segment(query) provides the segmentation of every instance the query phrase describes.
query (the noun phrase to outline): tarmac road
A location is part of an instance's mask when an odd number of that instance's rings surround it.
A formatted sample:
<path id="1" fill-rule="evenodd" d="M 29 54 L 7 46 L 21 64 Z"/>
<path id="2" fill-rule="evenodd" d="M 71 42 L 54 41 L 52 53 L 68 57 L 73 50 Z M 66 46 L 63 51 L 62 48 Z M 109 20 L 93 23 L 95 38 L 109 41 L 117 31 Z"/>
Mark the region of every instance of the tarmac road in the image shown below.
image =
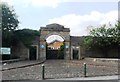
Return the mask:
<path id="1" fill-rule="evenodd" d="M 95 81 L 91 80 L 86 80 L 88 81 L 84 80 L 36 80 L 38 81 L 33 80 L 29 81 L 31 80 L 26 81 L 28 80 L 24 81 L 26 80 L 22 80 L 20 81 L 1 81 L 4 82 L 120 82 L 120 81 L 116 80 L 93 80 Z"/>

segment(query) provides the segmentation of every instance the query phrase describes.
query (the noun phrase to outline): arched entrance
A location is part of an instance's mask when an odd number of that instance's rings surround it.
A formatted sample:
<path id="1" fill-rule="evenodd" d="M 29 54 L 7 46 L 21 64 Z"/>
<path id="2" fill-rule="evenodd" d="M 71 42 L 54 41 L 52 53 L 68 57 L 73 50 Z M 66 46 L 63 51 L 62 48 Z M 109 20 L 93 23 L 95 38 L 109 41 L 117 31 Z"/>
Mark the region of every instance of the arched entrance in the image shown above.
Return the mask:
<path id="1" fill-rule="evenodd" d="M 57 24 L 48 24 L 50 25 L 46 25 L 46 27 L 41 27 L 40 30 L 40 52 L 39 59 L 42 58 L 42 59 L 45 58 L 46 60 L 47 54 L 47 45 L 46 41 L 49 36 L 53 35 L 57 35 L 63 38 L 64 40 L 64 59 L 70 59 L 70 48 L 71 50 L 70 45 L 70 29 L 68 28 L 64 28 L 64 26 Z"/>
<path id="2" fill-rule="evenodd" d="M 64 40 L 61 36 L 57 35 L 53 35 L 49 36 L 46 40 L 46 59 L 64 59 Z"/>

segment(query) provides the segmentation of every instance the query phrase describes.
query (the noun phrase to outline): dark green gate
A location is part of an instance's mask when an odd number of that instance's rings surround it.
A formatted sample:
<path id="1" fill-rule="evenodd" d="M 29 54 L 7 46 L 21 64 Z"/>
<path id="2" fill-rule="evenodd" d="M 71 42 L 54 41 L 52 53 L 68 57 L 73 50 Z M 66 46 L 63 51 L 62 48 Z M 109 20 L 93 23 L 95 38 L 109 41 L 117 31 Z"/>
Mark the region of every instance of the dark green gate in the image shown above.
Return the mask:
<path id="1" fill-rule="evenodd" d="M 58 59 L 58 50 L 48 49 L 47 52 L 47 57 L 45 58 L 50 59 Z"/>
<path id="2" fill-rule="evenodd" d="M 31 46 L 30 48 L 29 55 L 29 59 L 32 60 L 36 60 L 36 46 Z"/>
<path id="3" fill-rule="evenodd" d="M 79 55 L 78 56 L 79 52 L 80 51 L 73 49 L 73 50 L 73 59 L 78 59 Z"/>
<path id="4" fill-rule="evenodd" d="M 47 52 L 46 58 L 49 59 L 64 59 L 64 55 L 63 51 L 58 50 L 56 49 L 57 50 L 52 49 L 48 49 Z"/>

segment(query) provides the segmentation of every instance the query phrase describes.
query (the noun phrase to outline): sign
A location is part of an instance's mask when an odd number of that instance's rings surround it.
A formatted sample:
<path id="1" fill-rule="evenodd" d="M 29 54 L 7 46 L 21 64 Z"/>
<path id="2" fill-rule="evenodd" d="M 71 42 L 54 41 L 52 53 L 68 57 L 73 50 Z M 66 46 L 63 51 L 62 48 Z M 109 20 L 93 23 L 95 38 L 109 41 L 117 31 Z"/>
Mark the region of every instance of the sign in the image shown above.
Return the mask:
<path id="1" fill-rule="evenodd" d="M 9 48 L 0 48 L 0 54 L 5 54 L 10 55 L 11 53 L 10 54 L 11 49 Z"/>
<path id="2" fill-rule="evenodd" d="M 41 45 L 41 48 L 44 48 L 44 45 Z"/>
<path id="3" fill-rule="evenodd" d="M 64 46 L 67 48 L 68 48 L 68 45 Z"/>

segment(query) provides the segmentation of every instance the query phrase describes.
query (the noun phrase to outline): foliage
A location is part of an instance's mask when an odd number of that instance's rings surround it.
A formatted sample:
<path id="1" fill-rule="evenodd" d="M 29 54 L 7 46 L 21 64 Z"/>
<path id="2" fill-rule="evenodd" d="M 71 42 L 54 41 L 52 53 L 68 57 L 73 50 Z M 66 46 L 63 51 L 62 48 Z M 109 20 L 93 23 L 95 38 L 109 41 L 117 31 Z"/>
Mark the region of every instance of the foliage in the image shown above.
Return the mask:
<path id="1" fill-rule="evenodd" d="M 115 45 L 119 45 L 120 47 L 120 22 L 119 20 L 115 26 L 116 27 L 115 32 L 114 38 L 113 42 L 117 44 Z"/>
<path id="2" fill-rule="evenodd" d="M 23 29 L 21 30 L 17 30 L 15 33 L 15 34 L 17 37 L 17 41 L 21 41 L 26 47 L 30 47 L 30 44 L 31 46 L 33 39 L 34 41 L 37 35 L 38 37 L 40 33 L 39 32 L 39 31 L 28 29 Z"/>
<path id="3" fill-rule="evenodd" d="M 15 31 L 13 30 L 17 29 L 19 22 L 16 15 L 15 10 L 14 11 L 13 7 L 8 7 L 10 6 L 4 3 L 2 4 L 0 4 L 2 8 L 2 28 L 3 26 L 2 30 L 5 31 Z"/>
<path id="4" fill-rule="evenodd" d="M 0 19 L 2 19 L 2 22 L 0 22 L 0 27 L 2 30 L 2 47 L 9 47 L 13 48 L 11 47 L 15 46 L 20 42 L 21 42 L 27 47 L 29 47 L 32 43 L 32 41 L 37 37 L 35 36 L 39 36 L 39 31 L 27 29 L 18 30 L 19 21 L 14 9 L 6 3 L 0 3 L 0 12 L 2 13 L 2 17 Z M 6 59 L 7 57 L 7 59 L 11 58 L 7 56 L 3 56 L 3 60 L 4 58 Z M 14 49 L 10 49 L 12 50 Z M 11 51 L 13 52 L 15 51 Z"/>
<path id="5" fill-rule="evenodd" d="M 19 22 L 16 15 L 15 11 L 12 6 L 11 8 L 8 4 L 4 3 L 0 3 L 0 7 L 2 11 L 2 25 L 1 23 L 2 27 L 2 42 L 3 40 L 2 46 L 7 47 L 5 46 L 9 47 L 12 46 L 12 42 L 14 34 L 14 32 L 18 27 Z"/>
<path id="6" fill-rule="evenodd" d="M 108 48 L 111 46 L 115 47 L 113 46 L 119 47 L 120 45 L 120 22 L 116 22 L 119 23 L 114 26 L 116 27 L 111 27 L 110 25 L 106 26 L 108 25 L 102 25 L 101 27 L 92 29 L 90 32 L 89 36 L 86 36 L 84 40 L 84 42 L 85 46 L 89 49 L 95 47 L 100 48 L 105 54 L 106 56 L 107 54 Z"/>
<path id="7" fill-rule="evenodd" d="M 85 36 L 84 41 L 84 46 L 85 44 L 88 49 L 91 48 L 93 41 L 93 37 L 91 36 Z"/>
<path id="8" fill-rule="evenodd" d="M 61 45 L 60 49 L 58 51 L 58 59 L 64 59 L 64 49 L 65 45 L 63 45 L 65 44 Z"/>
<path id="9" fill-rule="evenodd" d="M 99 46 L 104 46 L 104 44 L 108 43 L 109 45 L 108 37 L 107 28 L 106 30 L 105 25 L 104 25 L 99 28 L 95 28 L 90 31 L 90 36 L 85 37 L 84 41 L 85 39 L 84 43 L 85 41 L 85 43 L 88 47 L 92 47 L 93 45 L 96 46 L 94 45 Z"/>
<path id="10" fill-rule="evenodd" d="M 27 29 L 18 30 L 18 26 L 19 22 L 17 18 L 17 16 L 14 9 L 12 9 L 14 8 L 5 3 L 1 3 L 0 6 L 2 9 L 2 46 L 6 47 L 10 47 L 15 46 L 19 42 L 21 41 L 24 45 L 28 47 L 29 46 L 31 45 L 33 39 L 34 41 L 35 37 L 35 36 L 39 36 L 39 31 Z"/>

